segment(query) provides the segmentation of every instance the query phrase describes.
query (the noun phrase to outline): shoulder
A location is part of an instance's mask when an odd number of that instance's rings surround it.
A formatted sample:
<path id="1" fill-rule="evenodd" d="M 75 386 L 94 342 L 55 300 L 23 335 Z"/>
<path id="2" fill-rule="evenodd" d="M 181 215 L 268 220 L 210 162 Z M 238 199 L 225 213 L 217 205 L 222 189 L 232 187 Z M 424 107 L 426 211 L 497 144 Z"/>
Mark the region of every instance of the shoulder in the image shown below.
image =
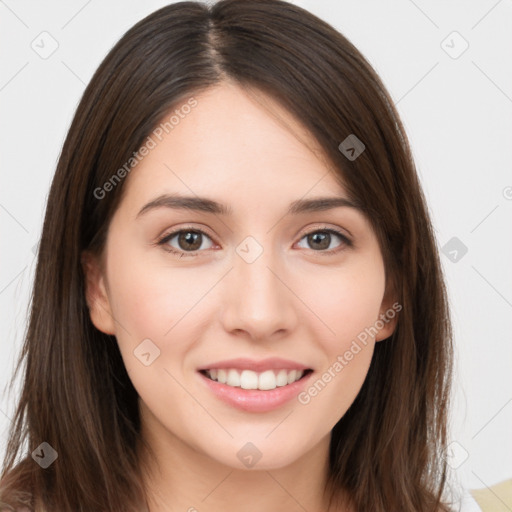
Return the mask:
<path id="1" fill-rule="evenodd" d="M 488 487 L 470 490 L 470 493 L 475 502 L 478 504 L 479 508 L 475 509 L 477 511 L 488 512 L 510 512 L 512 509 L 512 478 Z"/>

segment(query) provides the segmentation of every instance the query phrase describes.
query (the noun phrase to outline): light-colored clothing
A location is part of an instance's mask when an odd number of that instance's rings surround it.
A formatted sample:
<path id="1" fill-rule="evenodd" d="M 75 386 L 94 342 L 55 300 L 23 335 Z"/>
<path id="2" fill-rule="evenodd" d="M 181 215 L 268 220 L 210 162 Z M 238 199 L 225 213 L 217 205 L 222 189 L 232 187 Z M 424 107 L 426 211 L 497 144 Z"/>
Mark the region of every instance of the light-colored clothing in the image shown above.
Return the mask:
<path id="1" fill-rule="evenodd" d="M 469 491 L 465 491 L 464 495 L 462 497 L 461 501 L 460 512 L 482 512 L 482 510 L 477 503 L 472 495 Z"/>
<path id="2" fill-rule="evenodd" d="M 480 511 L 485 512 L 508 512 L 512 511 L 512 478 L 491 486 L 479 489 L 470 490 L 472 497 L 478 504 L 479 508 L 475 509 L 476 512 Z M 468 509 L 468 512 L 472 512 L 472 509 Z"/>

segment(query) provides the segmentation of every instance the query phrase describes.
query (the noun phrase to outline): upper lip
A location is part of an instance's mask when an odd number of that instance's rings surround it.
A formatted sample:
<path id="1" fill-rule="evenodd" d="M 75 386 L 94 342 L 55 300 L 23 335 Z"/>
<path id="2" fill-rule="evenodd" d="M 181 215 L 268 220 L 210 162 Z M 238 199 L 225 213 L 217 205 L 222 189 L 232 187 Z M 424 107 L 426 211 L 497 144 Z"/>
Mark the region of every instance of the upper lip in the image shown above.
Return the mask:
<path id="1" fill-rule="evenodd" d="M 219 361 L 201 367 L 197 370 L 226 369 L 251 370 L 257 372 L 262 372 L 271 369 L 302 370 L 310 369 L 310 367 L 294 361 L 280 358 L 269 358 L 261 360 L 256 360 L 245 358 L 238 358 L 234 359 Z"/>

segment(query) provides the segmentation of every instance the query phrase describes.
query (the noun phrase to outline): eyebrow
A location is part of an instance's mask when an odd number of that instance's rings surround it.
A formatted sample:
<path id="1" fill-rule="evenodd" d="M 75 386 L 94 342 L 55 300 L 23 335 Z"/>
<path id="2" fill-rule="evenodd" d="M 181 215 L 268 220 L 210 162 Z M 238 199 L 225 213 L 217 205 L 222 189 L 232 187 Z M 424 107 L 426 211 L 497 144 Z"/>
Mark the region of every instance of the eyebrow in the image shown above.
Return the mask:
<path id="1" fill-rule="evenodd" d="M 205 197 L 162 194 L 144 205 L 135 218 L 138 218 L 151 210 L 163 207 L 173 209 L 180 209 L 197 211 L 227 216 L 232 215 L 232 209 L 228 206 L 213 200 Z M 286 214 L 296 214 L 329 210 L 340 207 L 349 207 L 361 210 L 360 206 L 347 198 L 334 196 L 328 196 L 309 199 L 301 199 L 294 201 L 290 204 Z"/>

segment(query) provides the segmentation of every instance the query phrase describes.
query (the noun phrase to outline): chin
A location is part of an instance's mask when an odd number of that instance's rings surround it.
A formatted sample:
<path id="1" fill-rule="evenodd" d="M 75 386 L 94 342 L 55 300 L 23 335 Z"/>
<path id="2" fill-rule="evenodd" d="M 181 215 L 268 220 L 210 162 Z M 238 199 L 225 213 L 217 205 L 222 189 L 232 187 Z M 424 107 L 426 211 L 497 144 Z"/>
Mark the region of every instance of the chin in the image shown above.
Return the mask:
<path id="1" fill-rule="evenodd" d="M 242 441 L 232 440 L 227 448 L 220 453 L 207 453 L 209 457 L 233 469 L 253 471 L 264 470 L 274 470 L 284 468 L 291 465 L 305 455 L 305 440 L 291 440 L 293 445 L 288 444 L 286 445 L 280 440 L 277 442 L 273 440 L 265 439 L 251 441 L 249 436 Z"/>

